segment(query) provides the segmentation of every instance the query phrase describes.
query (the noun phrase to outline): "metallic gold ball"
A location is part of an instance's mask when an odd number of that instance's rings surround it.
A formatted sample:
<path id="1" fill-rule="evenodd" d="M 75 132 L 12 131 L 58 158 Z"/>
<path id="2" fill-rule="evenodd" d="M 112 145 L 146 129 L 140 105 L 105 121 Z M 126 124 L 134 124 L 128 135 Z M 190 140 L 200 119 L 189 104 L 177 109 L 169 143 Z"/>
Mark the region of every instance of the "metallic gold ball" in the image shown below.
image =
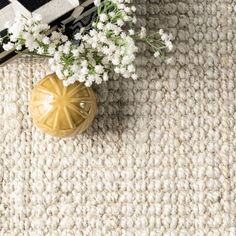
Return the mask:
<path id="1" fill-rule="evenodd" d="M 62 137 L 66 137 L 75 135 L 82 132 L 88 128 L 91 124 L 96 114 L 97 105 L 96 104 L 96 99 L 94 93 L 92 89 L 84 86 L 84 84 L 77 82 L 67 87 L 64 86 L 62 81 L 57 78 L 56 74 L 52 74 L 47 76 L 36 84 L 32 92 L 30 103 L 30 112 L 32 116 L 34 124 L 46 133 L 53 136 Z"/>

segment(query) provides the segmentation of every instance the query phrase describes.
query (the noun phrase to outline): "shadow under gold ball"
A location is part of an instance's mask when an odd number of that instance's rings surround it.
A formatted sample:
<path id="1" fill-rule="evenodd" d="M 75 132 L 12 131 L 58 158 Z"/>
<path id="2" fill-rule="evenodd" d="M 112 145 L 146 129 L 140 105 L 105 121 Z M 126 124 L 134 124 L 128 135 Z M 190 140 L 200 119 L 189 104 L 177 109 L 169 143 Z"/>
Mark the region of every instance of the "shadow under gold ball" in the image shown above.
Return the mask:
<path id="1" fill-rule="evenodd" d="M 30 104 L 30 111 L 35 125 L 41 129 L 46 133 L 53 136 L 62 137 L 67 137 L 75 135 L 82 132 L 90 126 L 95 116 L 97 107 L 96 103 L 96 99 L 93 90 L 90 88 L 85 87 L 83 83 L 77 82 L 67 87 L 64 86 L 62 81 L 57 78 L 56 74 L 52 74 L 47 76 L 36 84 L 32 92 Z"/>

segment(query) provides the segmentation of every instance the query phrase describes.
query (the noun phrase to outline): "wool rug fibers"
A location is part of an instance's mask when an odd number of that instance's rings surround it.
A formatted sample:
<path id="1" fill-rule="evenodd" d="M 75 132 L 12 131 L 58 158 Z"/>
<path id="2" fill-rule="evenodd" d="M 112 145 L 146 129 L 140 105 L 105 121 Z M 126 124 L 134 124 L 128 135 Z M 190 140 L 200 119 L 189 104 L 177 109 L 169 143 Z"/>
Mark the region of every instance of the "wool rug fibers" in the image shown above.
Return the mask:
<path id="1" fill-rule="evenodd" d="M 34 126 L 28 111 L 29 98 L 33 84 L 50 72 L 46 60 L 25 58 L 17 60 L 0 69 L 0 231 L 0 235 L 56 235 L 60 236 L 77 235 L 125 235 L 150 236 L 164 235 L 236 235 L 236 63 L 236 27 L 235 0 L 136 0 L 138 26 L 146 26 L 151 31 L 158 30 L 161 25 L 175 36 L 173 59 L 168 65 L 152 58 L 148 50 L 141 43 L 137 63 L 140 79 L 135 81 L 119 78 L 95 88 L 98 100 L 98 114 L 92 126 L 83 135 L 67 139 L 57 139 L 45 135 Z"/>

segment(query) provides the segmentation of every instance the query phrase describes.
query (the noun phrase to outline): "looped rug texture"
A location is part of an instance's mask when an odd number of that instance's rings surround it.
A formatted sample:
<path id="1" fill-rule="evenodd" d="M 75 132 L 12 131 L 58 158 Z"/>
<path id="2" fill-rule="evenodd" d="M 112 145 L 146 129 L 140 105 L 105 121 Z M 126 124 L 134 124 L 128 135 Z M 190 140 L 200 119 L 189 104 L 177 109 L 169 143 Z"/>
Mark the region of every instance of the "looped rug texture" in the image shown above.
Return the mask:
<path id="1" fill-rule="evenodd" d="M 28 109 L 30 95 L 33 84 L 50 72 L 46 60 L 26 58 L 19 59 L 0 69 L 0 236 L 25 235 L 56 235 L 60 236 L 79 235 L 131 236 L 182 235 L 236 235 L 236 66 L 235 62 L 236 54 L 236 0 L 136 0 L 138 27 L 145 26 L 151 31 L 158 30 L 160 26 L 173 34 L 175 47 L 172 62 L 167 65 L 153 58 L 148 50 L 141 43 L 137 63 L 140 78 L 136 81 L 119 78 L 95 88 L 98 101 L 98 114 L 92 126 L 82 135 L 68 139 L 56 139 L 43 134 L 33 125 Z"/>

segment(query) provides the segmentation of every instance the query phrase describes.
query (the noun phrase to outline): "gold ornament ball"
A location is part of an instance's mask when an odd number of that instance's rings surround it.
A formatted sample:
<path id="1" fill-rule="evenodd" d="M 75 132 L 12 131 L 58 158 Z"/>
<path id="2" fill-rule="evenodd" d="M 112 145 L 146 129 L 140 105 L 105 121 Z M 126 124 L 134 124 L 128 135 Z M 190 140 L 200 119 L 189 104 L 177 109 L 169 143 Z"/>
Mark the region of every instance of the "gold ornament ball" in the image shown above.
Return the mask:
<path id="1" fill-rule="evenodd" d="M 30 103 L 30 112 L 34 121 L 35 125 L 46 133 L 53 136 L 62 137 L 67 137 L 75 135 L 82 132 L 88 128 L 91 124 L 95 116 L 97 107 L 96 103 L 96 99 L 94 93 L 92 89 L 87 87 L 83 84 L 79 82 L 77 82 L 67 87 L 64 86 L 62 81 L 57 78 L 56 74 L 52 74 L 47 76 L 36 84 L 32 92 Z"/>

